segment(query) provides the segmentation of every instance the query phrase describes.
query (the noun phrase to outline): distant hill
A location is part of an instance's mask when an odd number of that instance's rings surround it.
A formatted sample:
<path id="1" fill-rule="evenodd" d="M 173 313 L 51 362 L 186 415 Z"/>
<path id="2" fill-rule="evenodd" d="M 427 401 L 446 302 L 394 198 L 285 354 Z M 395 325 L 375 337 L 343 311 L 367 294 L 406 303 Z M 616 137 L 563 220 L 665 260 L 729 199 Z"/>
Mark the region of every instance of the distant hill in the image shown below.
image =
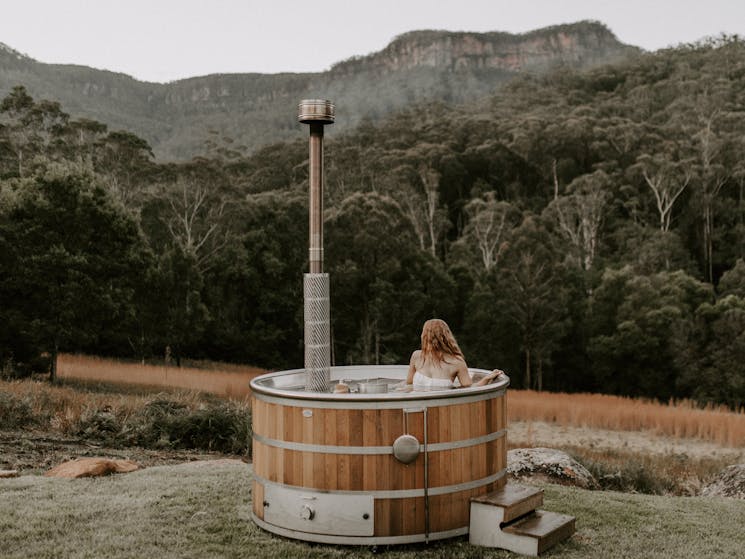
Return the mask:
<path id="1" fill-rule="evenodd" d="M 75 65 L 46 64 L 29 58 L 0 42 L 0 96 L 5 96 L 14 85 L 24 85 L 33 97 L 60 101 L 64 109 L 74 116 L 97 119 L 116 129 L 127 129 L 150 141 L 159 160 L 185 159 L 204 151 L 206 139 L 226 136 L 250 152 L 268 143 L 285 140 L 297 135 L 296 106 L 300 99 L 320 97 L 333 100 L 337 105 L 337 122 L 334 133 L 355 125 L 363 118 L 377 119 L 413 103 L 427 101 L 463 102 L 485 96 L 518 73 L 542 73 L 563 65 L 575 68 L 587 68 L 615 61 L 639 53 L 641 49 L 621 43 L 609 29 L 599 22 L 585 22 L 554 26 L 522 34 L 433 31 L 413 31 L 395 38 L 384 50 L 365 56 L 352 57 L 321 73 L 246 74 L 218 74 L 191 78 L 164 84 L 141 82 L 127 75 Z"/>

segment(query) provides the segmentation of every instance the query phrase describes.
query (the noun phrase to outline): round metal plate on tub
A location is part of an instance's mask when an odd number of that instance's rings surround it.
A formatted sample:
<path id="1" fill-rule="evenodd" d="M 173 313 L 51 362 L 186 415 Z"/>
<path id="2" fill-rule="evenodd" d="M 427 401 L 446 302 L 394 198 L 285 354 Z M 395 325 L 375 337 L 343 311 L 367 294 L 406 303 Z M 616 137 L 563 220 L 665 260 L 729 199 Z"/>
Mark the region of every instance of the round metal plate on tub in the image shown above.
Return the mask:
<path id="1" fill-rule="evenodd" d="M 398 437 L 393 444 L 393 453 L 396 459 L 405 464 L 409 464 L 417 459 L 420 452 L 420 444 L 417 438 L 411 435 L 406 434 Z"/>

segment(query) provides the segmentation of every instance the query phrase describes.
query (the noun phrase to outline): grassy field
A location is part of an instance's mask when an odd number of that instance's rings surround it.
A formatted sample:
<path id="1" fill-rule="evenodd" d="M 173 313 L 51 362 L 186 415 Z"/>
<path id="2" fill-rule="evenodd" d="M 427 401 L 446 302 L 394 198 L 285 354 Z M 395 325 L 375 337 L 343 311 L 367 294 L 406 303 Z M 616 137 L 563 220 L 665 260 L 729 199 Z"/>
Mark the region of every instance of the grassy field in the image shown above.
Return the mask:
<path id="1" fill-rule="evenodd" d="M 250 522 L 250 466 L 233 460 L 151 468 L 130 474 L 94 479 L 67 480 L 30 476 L 0 481 L 0 552 L 5 559 L 87 558 L 92 557 L 125 558 L 156 557 L 160 559 L 174 558 L 261 557 L 276 558 L 307 557 L 351 559 L 374 556 L 370 548 L 334 547 L 286 540 L 261 531 Z M 634 558 L 705 557 L 709 559 L 738 557 L 745 544 L 742 527 L 745 523 L 745 505 L 739 500 L 663 497 L 583 490 L 551 485 L 546 486 L 545 508 L 577 517 L 577 534 L 543 556 L 561 558 Z M 504 558 L 517 556 L 503 551 L 472 547 L 464 537 L 442 543 L 378 549 L 384 556 L 399 559 L 444 558 Z"/>
<path id="2" fill-rule="evenodd" d="M 524 390 L 510 390 L 508 396 L 508 421 L 544 421 L 566 426 L 581 426 L 622 431 L 649 431 L 655 434 L 683 438 L 693 438 L 733 447 L 745 447 L 745 412 L 733 412 L 725 407 L 711 406 L 703 408 L 688 400 L 663 404 L 653 401 L 598 394 L 572 394 L 539 392 Z M 196 366 L 179 368 L 128 363 L 94 357 L 64 354 L 59 357 L 59 378 L 91 382 L 116 383 L 120 385 L 147 386 L 205 392 L 245 400 L 251 395 L 248 384 L 251 379 L 265 371 L 253 367 L 210 362 L 197 362 Z"/>
<path id="3" fill-rule="evenodd" d="M 649 431 L 658 435 L 698 439 L 732 447 L 745 447 L 745 412 L 734 412 L 723 406 L 698 407 L 694 402 L 687 400 L 665 404 L 648 400 L 598 394 L 578 394 L 552 393 L 521 390 L 510 390 L 507 397 L 509 421 L 544 421 L 566 426 L 581 426 L 622 431 Z"/>
<path id="4" fill-rule="evenodd" d="M 82 355 L 61 354 L 58 361 L 58 377 L 64 379 L 173 388 L 206 392 L 232 398 L 244 398 L 250 394 L 249 385 L 250 380 L 267 371 L 255 367 L 213 362 L 189 362 L 190 366 L 178 367 L 123 362 L 115 360 Z"/>
<path id="5" fill-rule="evenodd" d="M 53 386 L 46 382 L 26 380 L 22 381 L 0 381 L 0 431 L 26 430 L 78 438 L 81 443 L 90 442 L 118 448 L 134 446 L 156 449 L 198 449 L 240 454 L 248 454 L 250 446 L 250 406 L 246 399 L 227 399 L 195 391 L 137 392 L 128 387 L 91 384 L 67 386 Z"/>

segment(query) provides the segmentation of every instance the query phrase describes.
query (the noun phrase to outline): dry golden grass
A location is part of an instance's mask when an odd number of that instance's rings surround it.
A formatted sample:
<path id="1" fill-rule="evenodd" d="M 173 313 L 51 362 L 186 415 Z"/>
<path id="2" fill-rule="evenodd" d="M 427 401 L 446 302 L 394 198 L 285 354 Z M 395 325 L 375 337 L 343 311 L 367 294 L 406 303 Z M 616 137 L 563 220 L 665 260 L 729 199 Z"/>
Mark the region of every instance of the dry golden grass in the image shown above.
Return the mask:
<path id="1" fill-rule="evenodd" d="M 623 431 L 648 431 L 654 434 L 674 437 L 699 439 L 724 446 L 737 447 L 745 446 L 745 413 L 731 411 L 723 406 L 709 406 L 701 408 L 691 401 L 671 402 L 667 405 L 647 400 L 597 394 L 572 394 L 539 392 L 523 390 L 509 390 L 507 397 L 508 421 L 535 421 L 552 422 L 564 426 L 574 426 Z"/>
<path id="2" fill-rule="evenodd" d="M 703 409 L 690 401 L 671 402 L 667 405 L 647 400 L 597 394 L 572 394 L 539 392 L 522 390 L 510 390 L 507 396 L 509 421 L 542 421 L 562 425 L 624 431 L 647 431 L 657 435 L 696 439 L 732 447 L 745 447 L 745 412 L 732 412 L 724 406 L 709 406 Z M 199 368 L 191 367 L 180 368 L 127 363 L 87 356 L 65 354 L 60 356 L 58 370 L 60 378 L 119 384 L 163 387 L 205 392 L 236 399 L 247 399 L 250 394 L 249 381 L 266 371 L 254 367 L 208 362 L 198 362 Z"/>
<path id="3" fill-rule="evenodd" d="M 242 399 L 250 395 L 249 382 L 253 378 L 267 371 L 258 368 L 231 364 L 210 362 L 206 363 L 198 362 L 199 367 L 175 367 L 144 365 L 82 355 L 61 354 L 58 361 L 58 376 L 62 379 L 70 379 L 111 383 L 177 388 L 211 393 L 231 398 Z"/>
<path id="4" fill-rule="evenodd" d="M 129 417 L 153 400 L 153 395 L 120 393 L 96 393 L 68 386 L 53 386 L 44 381 L 23 380 L 21 381 L 0 381 L 0 391 L 12 395 L 29 405 L 32 415 L 42 428 L 48 427 L 55 431 L 68 432 L 89 410 L 106 410 L 119 417 Z M 181 391 L 174 393 L 169 393 L 168 397 L 192 409 L 197 408 L 201 400 L 200 394 L 195 391 Z"/>

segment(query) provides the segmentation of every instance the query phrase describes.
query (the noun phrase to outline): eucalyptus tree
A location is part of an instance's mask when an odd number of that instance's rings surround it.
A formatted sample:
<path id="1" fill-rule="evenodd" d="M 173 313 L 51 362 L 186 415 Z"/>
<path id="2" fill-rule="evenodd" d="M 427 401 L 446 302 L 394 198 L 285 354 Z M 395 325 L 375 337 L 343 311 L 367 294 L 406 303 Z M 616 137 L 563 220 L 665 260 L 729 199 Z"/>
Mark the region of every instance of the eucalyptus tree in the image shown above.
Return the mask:
<path id="1" fill-rule="evenodd" d="M 547 208 L 545 213 L 556 221 L 560 234 L 567 239 L 573 251 L 575 260 L 583 271 L 587 271 L 591 269 L 598 250 L 600 230 L 606 207 L 611 196 L 611 179 L 604 171 L 598 170 L 593 173 L 582 175 L 573 180 L 567 187 L 567 194 L 560 195 L 556 191 L 554 199 Z"/>
<path id="2" fill-rule="evenodd" d="M 327 218 L 327 262 L 331 280 L 332 325 L 336 362 L 341 363 L 388 363 L 405 361 L 416 346 L 423 321 L 433 317 L 450 318 L 456 303 L 453 299 L 454 285 L 438 260 L 419 246 L 410 223 L 403 214 L 399 205 L 389 196 L 372 192 L 354 194 L 336 207 L 329 210 Z"/>
<path id="3" fill-rule="evenodd" d="M 15 173 L 19 178 L 31 174 L 35 158 L 45 161 L 54 159 L 64 147 L 64 136 L 70 116 L 61 110 L 59 103 L 45 100 L 36 102 L 27 92 L 24 86 L 16 86 L 0 103 L 0 143 L 4 144 L 5 149 L 11 152 L 15 160 Z"/>
<path id="4" fill-rule="evenodd" d="M 464 206 L 464 210 L 467 220 L 460 242 L 468 247 L 474 247 L 485 272 L 489 272 L 497 266 L 501 257 L 509 245 L 509 236 L 519 217 L 519 211 L 508 202 L 497 200 L 494 192 L 487 192 L 481 197 L 473 199 Z"/>
<path id="5" fill-rule="evenodd" d="M 146 192 L 155 181 L 154 174 L 156 170 L 154 162 L 152 149 L 145 140 L 127 131 L 116 130 L 108 132 L 104 136 L 98 135 L 95 144 L 94 169 L 115 199 L 119 200 L 124 206 L 134 210 L 140 210 L 144 201 Z M 73 131 L 79 135 L 86 134 L 89 141 L 92 135 L 99 133 L 94 123 L 81 122 L 76 125 Z"/>
<path id="6" fill-rule="evenodd" d="M 434 257 L 439 256 L 441 243 L 446 232 L 450 226 L 447 216 L 447 210 L 440 204 L 440 182 L 441 174 L 438 168 L 439 161 L 447 152 L 442 146 L 418 142 L 414 147 L 404 150 L 394 150 L 386 153 L 384 160 L 391 170 L 388 179 L 383 184 L 388 187 L 383 191 L 397 202 L 403 214 L 413 229 L 420 248 L 427 251 Z"/>
<path id="7" fill-rule="evenodd" d="M 514 232 L 513 239 L 504 256 L 504 260 L 498 271 L 490 275 L 490 301 L 480 295 L 483 312 L 491 314 L 493 320 L 498 320 L 507 328 L 515 332 L 522 356 L 523 370 L 523 387 L 543 390 L 544 368 L 552 362 L 552 356 L 569 328 L 568 293 L 560 257 L 552 243 L 552 237 L 538 217 L 528 215 Z"/>
<path id="8" fill-rule="evenodd" d="M 643 178 L 645 183 L 654 195 L 655 205 L 659 218 L 659 225 L 660 231 L 665 232 L 669 231 L 672 222 L 673 210 L 675 204 L 694 178 L 693 159 L 681 160 L 675 160 L 673 156 L 659 152 L 654 154 L 643 154 L 638 157 L 636 165 L 630 168 L 631 172 L 638 172 Z"/>

